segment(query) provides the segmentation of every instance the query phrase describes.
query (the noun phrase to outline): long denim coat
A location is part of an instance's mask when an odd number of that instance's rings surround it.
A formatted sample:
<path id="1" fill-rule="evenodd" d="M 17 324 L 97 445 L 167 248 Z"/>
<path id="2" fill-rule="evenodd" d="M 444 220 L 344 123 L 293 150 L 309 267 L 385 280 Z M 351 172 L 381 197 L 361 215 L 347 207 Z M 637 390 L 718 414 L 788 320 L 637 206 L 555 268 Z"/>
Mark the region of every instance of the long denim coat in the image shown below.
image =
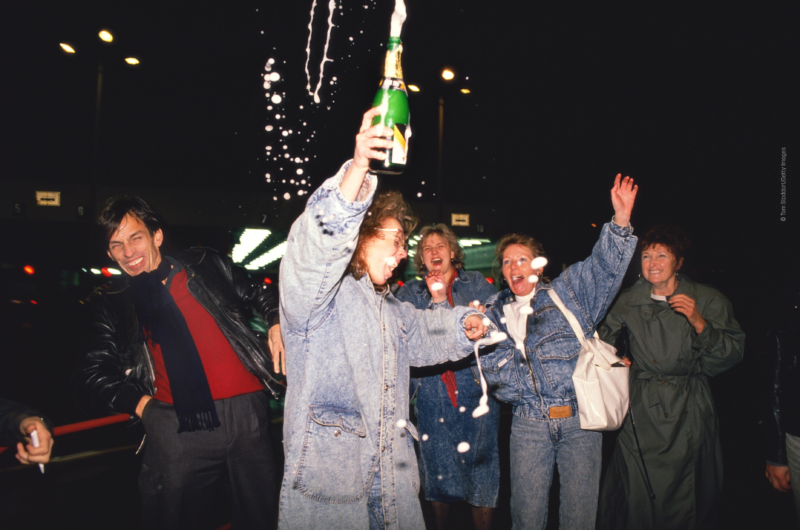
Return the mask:
<path id="1" fill-rule="evenodd" d="M 476 370 L 472 356 L 459 362 L 429 369 L 412 370 L 412 396 L 416 393 L 415 414 L 420 432 L 429 436 L 419 444 L 420 464 L 426 500 L 445 502 L 467 501 L 474 506 L 497 507 L 500 471 L 498 445 L 500 406 L 493 398 L 488 401 L 489 412 L 478 418 L 473 418 L 471 413 L 479 404 L 482 393 Z M 476 299 L 483 303 L 498 291 L 479 272 L 456 269 L 452 289 L 452 298 L 455 306 L 467 306 Z M 434 306 L 425 280 L 414 280 L 406 283 L 396 294 L 399 299 L 410 302 L 420 310 Z M 441 375 L 446 369 L 453 370 L 457 384 L 457 408 L 453 406 Z M 460 454 L 456 447 L 462 442 L 468 442 L 471 450 Z M 445 300 L 442 306 L 451 307 Z"/>
<path id="2" fill-rule="evenodd" d="M 577 405 L 572 377 L 581 345 L 566 318 L 549 296 L 549 290 L 555 290 L 567 308 L 575 315 L 586 337 L 591 336 L 619 290 L 626 270 L 635 250 L 637 238 L 631 234 L 631 228 L 623 228 L 612 222 L 604 225 L 600 237 L 588 259 L 570 266 L 551 283 L 536 284 L 536 293 L 531 302 L 533 313 L 527 318 L 527 335 L 524 341 L 525 353 L 519 350 L 511 336 L 497 345 L 493 351 L 480 357 L 487 382 L 496 398 L 512 404 L 514 414 L 522 417 L 547 418 L 549 407 L 570 405 L 575 416 Z M 504 321 L 503 305 L 514 301 L 514 295 L 508 288 L 486 302 L 486 314 L 502 331 L 509 333 Z"/>
<path id="3" fill-rule="evenodd" d="M 356 245 L 359 227 L 375 191 L 376 177 L 368 176 L 356 202 L 347 201 L 338 188 L 348 164 L 326 182 L 308 199 L 306 210 L 292 226 L 280 273 L 280 316 L 286 350 L 288 387 L 284 416 L 284 446 L 286 461 L 280 497 L 280 529 L 368 529 L 369 523 L 367 499 L 376 471 L 380 468 L 384 516 L 386 529 L 417 529 L 425 527 L 418 499 L 419 475 L 413 444 L 418 432 L 409 420 L 409 366 L 429 365 L 463 358 L 472 351 L 472 343 L 465 337 L 463 320 L 477 311 L 467 308 L 419 310 L 386 292 L 376 293 L 367 274 L 359 280 L 345 272 Z"/>

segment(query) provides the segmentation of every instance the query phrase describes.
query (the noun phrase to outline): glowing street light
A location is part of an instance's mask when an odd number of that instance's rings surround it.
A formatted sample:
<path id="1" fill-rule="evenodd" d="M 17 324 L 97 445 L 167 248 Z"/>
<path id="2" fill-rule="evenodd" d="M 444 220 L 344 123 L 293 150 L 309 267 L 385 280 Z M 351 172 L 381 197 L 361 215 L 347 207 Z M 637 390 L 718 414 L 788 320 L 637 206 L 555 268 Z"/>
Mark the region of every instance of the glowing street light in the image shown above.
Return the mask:
<path id="1" fill-rule="evenodd" d="M 448 81 L 454 79 L 455 75 L 454 72 L 447 68 L 442 71 L 442 78 Z"/>
<path id="2" fill-rule="evenodd" d="M 103 60 L 105 53 L 98 54 L 95 49 L 94 54 L 98 58 L 97 75 L 97 86 L 95 112 L 95 128 L 94 151 L 94 158 L 96 169 L 99 172 L 99 159 L 100 127 L 102 103 L 104 73 Z M 114 41 L 114 36 L 108 29 L 103 29 L 96 34 L 102 42 L 109 44 Z M 124 58 L 125 63 L 130 66 L 137 66 L 141 63 L 138 58 L 129 56 Z M 68 54 L 76 54 L 76 50 L 70 45 L 66 43 L 59 43 L 63 51 Z M 119 60 L 119 55 L 116 55 L 115 61 Z"/>
<path id="3" fill-rule="evenodd" d="M 460 92 L 464 94 L 470 94 L 471 92 L 470 90 L 466 88 L 462 88 L 461 90 L 460 88 Z"/>
<path id="4" fill-rule="evenodd" d="M 417 86 L 412 84 L 409 84 L 408 87 L 409 90 L 413 92 L 419 92 L 420 90 L 421 89 Z"/>

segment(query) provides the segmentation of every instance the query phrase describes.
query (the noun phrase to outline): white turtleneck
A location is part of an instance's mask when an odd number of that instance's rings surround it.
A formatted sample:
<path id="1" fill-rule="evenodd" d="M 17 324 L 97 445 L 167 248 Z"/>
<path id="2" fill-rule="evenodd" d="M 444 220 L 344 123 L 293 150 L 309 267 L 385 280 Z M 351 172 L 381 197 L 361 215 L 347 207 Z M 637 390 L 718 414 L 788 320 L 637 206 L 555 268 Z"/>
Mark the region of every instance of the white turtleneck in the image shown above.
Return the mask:
<path id="1" fill-rule="evenodd" d="M 527 333 L 527 318 L 533 312 L 530 307 L 530 303 L 535 293 L 535 287 L 528 295 L 520 296 L 515 294 L 516 300 L 503 306 L 503 310 L 507 321 L 506 324 L 509 333 L 514 340 L 518 348 L 525 357 L 524 339 Z"/>

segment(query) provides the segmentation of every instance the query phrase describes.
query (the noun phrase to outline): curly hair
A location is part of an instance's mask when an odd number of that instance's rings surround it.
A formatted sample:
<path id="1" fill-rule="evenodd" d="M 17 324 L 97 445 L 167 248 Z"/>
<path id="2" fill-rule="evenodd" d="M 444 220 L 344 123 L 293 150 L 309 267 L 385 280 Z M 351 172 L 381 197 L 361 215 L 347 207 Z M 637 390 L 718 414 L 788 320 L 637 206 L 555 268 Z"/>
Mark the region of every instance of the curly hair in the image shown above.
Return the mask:
<path id="1" fill-rule="evenodd" d="M 455 233 L 446 225 L 442 223 L 435 224 L 437 225 L 423 227 L 420 232 L 420 238 L 414 258 L 414 265 L 419 274 L 424 274 L 428 272 L 423 260 L 423 254 L 421 250 L 429 236 L 434 234 L 445 240 L 449 248 L 449 251 L 454 253 L 454 257 L 451 261 L 454 268 L 458 269 L 462 269 L 464 265 L 465 254 L 459 244 Z"/>
<path id="2" fill-rule="evenodd" d="M 660 224 L 653 227 L 644 234 L 639 241 L 639 249 L 640 253 L 645 250 L 659 244 L 668 248 L 671 253 L 675 256 L 677 263 L 680 263 L 685 257 L 691 243 L 683 228 L 677 225 Z"/>
<path id="3" fill-rule="evenodd" d="M 495 263 L 493 266 L 493 274 L 499 279 L 503 279 L 502 268 L 502 259 L 505 251 L 509 246 L 518 245 L 528 248 L 532 253 L 534 258 L 544 255 L 544 249 L 541 243 L 533 237 L 521 234 L 513 233 L 505 235 L 499 240 L 495 249 Z M 543 275 L 541 278 L 543 282 L 550 282 L 549 277 Z M 498 274 L 495 268 L 498 264 L 500 267 L 500 273 Z"/>
<path id="4" fill-rule="evenodd" d="M 376 196 L 366 213 L 359 230 L 358 242 L 346 272 L 351 274 L 357 279 L 361 279 L 368 271 L 368 264 L 365 253 L 366 244 L 372 239 L 386 237 L 379 230 L 387 218 L 394 218 L 399 222 L 403 229 L 406 239 L 417 225 L 418 219 L 414 216 L 409 204 L 405 202 L 400 192 L 396 191 L 386 191 Z"/>

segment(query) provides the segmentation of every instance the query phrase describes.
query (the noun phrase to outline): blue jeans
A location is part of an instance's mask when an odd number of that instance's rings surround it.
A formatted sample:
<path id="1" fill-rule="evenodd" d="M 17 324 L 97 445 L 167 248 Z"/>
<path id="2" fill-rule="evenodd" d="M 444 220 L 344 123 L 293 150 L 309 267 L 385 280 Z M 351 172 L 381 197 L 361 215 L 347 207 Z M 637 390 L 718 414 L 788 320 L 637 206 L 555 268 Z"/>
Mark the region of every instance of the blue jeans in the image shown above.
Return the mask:
<path id="1" fill-rule="evenodd" d="M 559 514 L 560 528 L 594 530 L 600 480 L 602 435 L 598 432 L 581 430 L 578 416 L 574 412 L 571 417 L 556 419 L 534 419 L 514 415 L 510 442 L 511 474 L 511 511 L 514 530 L 529 529 L 544 530 L 547 520 L 548 496 L 552 481 L 554 464 L 558 465 L 560 481 L 560 507 Z"/>

